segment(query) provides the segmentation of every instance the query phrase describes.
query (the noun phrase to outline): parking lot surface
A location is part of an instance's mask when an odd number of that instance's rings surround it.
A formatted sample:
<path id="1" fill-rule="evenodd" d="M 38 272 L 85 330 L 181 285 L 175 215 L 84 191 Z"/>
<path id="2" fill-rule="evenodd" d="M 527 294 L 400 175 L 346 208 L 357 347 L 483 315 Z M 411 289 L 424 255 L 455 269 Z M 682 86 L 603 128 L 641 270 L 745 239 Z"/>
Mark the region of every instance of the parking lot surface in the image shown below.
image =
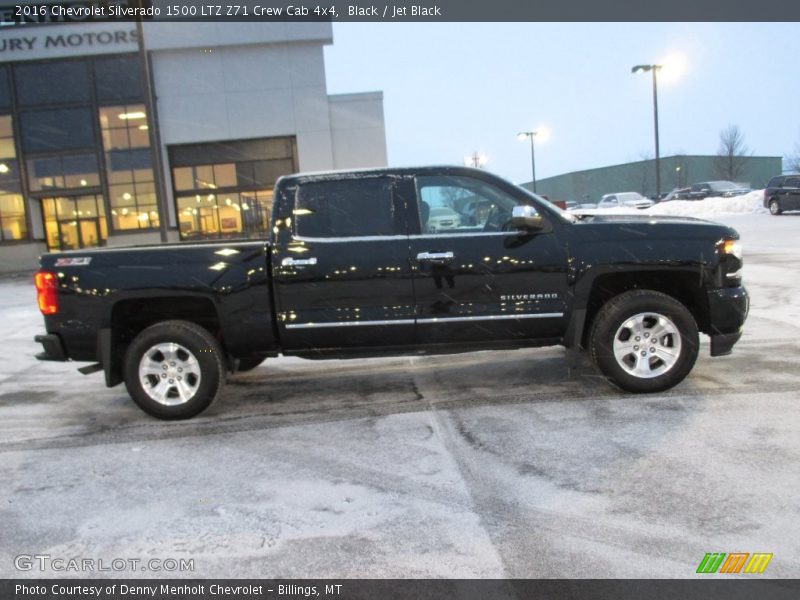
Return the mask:
<path id="1" fill-rule="evenodd" d="M 730 357 L 710 359 L 705 337 L 697 365 L 687 380 L 666 394 L 637 396 L 615 390 L 586 362 L 568 370 L 562 348 L 327 362 L 282 358 L 230 379 L 221 399 L 197 419 L 166 424 L 146 416 L 130 401 L 123 386 L 105 389 L 101 375 L 81 376 L 72 364 L 36 362 L 33 336 L 44 331 L 29 278 L 6 278 L 0 289 L 0 577 L 61 576 L 61 571 L 17 570 L 14 558 L 22 554 L 99 559 L 193 559 L 194 571 L 131 570 L 67 573 L 71 576 L 204 577 L 654 577 L 692 577 L 706 552 L 766 552 L 775 554 L 762 577 L 800 577 L 800 257 L 800 215 L 754 215 L 727 219 L 744 237 L 745 281 L 753 301 L 744 336 Z"/>

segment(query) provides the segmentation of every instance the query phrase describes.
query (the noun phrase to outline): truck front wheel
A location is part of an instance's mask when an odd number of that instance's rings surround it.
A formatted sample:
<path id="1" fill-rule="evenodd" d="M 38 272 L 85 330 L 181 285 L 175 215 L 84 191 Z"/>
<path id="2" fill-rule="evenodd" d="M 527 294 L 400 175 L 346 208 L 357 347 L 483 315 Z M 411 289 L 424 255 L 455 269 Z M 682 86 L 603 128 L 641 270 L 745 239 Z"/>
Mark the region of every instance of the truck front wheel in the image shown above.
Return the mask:
<path id="1" fill-rule="evenodd" d="M 663 391 L 680 383 L 690 372 L 698 356 L 699 337 L 697 325 L 692 315 L 684 305 L 666 294 L 649 290 L 633 290 L 619 295 L 608 301 L 599 311 L 593 323 L 590 338 L 590 350 L 592 358 L 603 374 L 622 389 L 638 393 Z"/>
<path id="2" fill-rule="evenodd" d="M 124 360 L 124 379 L 128 392 L 137 405 L 150 415 L 163 419 L 185 419 L 193 417 L 207 408 L 219 394 L 225 379 L 225 369 L 222 350 L 214 337 L 205 329 L 193 323 L 184 321 L 165 321 L 151 326 L 139 333 L 127 349 Z"/>

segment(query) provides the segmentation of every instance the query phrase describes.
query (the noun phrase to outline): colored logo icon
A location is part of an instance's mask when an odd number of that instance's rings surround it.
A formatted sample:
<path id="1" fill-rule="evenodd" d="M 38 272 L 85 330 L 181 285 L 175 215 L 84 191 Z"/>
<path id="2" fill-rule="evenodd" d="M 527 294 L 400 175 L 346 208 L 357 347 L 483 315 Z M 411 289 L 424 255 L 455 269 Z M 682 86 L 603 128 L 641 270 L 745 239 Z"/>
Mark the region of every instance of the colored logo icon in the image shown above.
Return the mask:
<path id="1" fill-rule="evenodd" d="M 725 574 L 736 574 L 740 573 L 751 574 L 759 574 L 763 573 L 773 557 L 773 553 L 706 553 L 704 557 L 697 568 L 696 572 L 703 574 L 712 574 L 716 573 Z"/>

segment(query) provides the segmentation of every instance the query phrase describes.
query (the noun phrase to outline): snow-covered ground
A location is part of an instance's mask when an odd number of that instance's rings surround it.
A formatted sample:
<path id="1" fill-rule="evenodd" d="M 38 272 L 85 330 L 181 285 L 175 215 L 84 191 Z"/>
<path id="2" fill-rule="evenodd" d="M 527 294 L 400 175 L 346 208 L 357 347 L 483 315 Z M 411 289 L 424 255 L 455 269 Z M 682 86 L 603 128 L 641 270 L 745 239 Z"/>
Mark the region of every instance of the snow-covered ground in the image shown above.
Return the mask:
<path id="1" fill-rule="evenodd" d="M 446 356 L 319 362 L 279 358 L 230 381 L 220 402 L 190 422 L 164 423 L 146 417 L 127 398 L 124 387 L 104 388 L 101 376 L 80 376 L 72 364 L 36 363 L 33 336 L 43 328 L 28 279 L 0 279 L 0 577 L 59 576 L 53 572 L 15 572 L 14 555 L 47 553 L 54 557 L 195 559 L 196 572 L 169 575 L 204 577 L 692 577 L 705 552 L 771 552 L 775 554 L 763 577 L 800 577 L 800 255 L 800 214 L 774 217 L 759 211 L 697 213 L 713 201 L 692 202 L 692 213 L 737 227 L 745 246 L 745 281 L 753 301 L 744 336 L 730 357 L 710 359 L 706 342 L 694 371 L 682 385 L 660 396 L 631 396 L 611 388 L 587 363 L 570 372 L 559 348 Z M 150 577 L 165 573 L 123 572 L 102 575 Z"/>

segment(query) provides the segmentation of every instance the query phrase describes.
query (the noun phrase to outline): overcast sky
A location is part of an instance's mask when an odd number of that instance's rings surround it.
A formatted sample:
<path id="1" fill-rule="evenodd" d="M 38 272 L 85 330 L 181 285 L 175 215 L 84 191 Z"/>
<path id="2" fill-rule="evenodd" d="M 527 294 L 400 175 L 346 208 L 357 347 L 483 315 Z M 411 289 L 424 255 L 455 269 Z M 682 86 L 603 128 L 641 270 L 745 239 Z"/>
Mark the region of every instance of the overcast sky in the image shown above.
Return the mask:
<path id="1" fill-rule="evenodd" d="M 731 123 L 739 126 L 751 151 L 757 155 L 782 156 L 792 152 L 800 139 L 800 84 L 793 47 L 800 36 L 800 24 L 654 23 L 632 24 L 466 23 L 334 23 L 334 44 L 325 50 L 329 94 L 383 90 L 389 165 L 395 166 L 425 164 L 460 163 L 475 150 L 487 154 L 488 169 L 518 182 L 531 181 L 530 145 L 516 140 L 518 131 L 547 127 L 550 139 L 536 144 L 536 178 L 636 160 L 654 155 L 652 89 L 650 74 L 630 74 L 634 64 L 660 62 L 667 56 L 684 56 L 685 70 L 675 81 L 659 83 L 659 114 L 662 157 L 674 154 L 716 154 L 720 131 Z"/>

